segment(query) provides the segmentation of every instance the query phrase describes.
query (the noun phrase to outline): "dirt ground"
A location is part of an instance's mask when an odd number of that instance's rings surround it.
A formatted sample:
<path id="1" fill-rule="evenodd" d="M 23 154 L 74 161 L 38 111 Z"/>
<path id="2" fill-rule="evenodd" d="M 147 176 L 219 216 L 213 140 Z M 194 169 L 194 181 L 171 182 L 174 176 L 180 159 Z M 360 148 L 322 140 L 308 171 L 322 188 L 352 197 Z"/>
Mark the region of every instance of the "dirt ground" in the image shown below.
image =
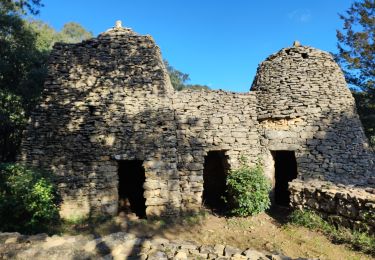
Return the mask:
<path id="1" fill-rule="evenodd" d="M 280 253 L 294 258 L 301 257 L 344 260 L 345 259 L 373 259 L 371 256 L 355 251 L 345 245 L 338 245 L 333 243 L 322 234 L 302 227 L 286 224 L 286 213 L 263 213 L 253 217 L 239 218 L 241 217 L 225 217 L 209 212 L 205 212 L 198 216 L 188 216 L 177 220 L 173 219 L 168 221 L 157 219 L 152 220 L 138 219 L 134 216 L 130 215 L 119 216 L 110 221 L 107 221 L 98 225 L 86 226 L 75 226 L 74 230 L 70 228 L 64 231 L 70 233 L 94 233 L 97 235 L 105 235 L 114 232 L 123 231 L 140 236 L 166 238 L 170 240 L 175 240 L 194 241 L 201 244 L 213 245 L 218 244 L 230 245 L 244 250 L 248 248 L 252 248 L 261 251 Z"/>

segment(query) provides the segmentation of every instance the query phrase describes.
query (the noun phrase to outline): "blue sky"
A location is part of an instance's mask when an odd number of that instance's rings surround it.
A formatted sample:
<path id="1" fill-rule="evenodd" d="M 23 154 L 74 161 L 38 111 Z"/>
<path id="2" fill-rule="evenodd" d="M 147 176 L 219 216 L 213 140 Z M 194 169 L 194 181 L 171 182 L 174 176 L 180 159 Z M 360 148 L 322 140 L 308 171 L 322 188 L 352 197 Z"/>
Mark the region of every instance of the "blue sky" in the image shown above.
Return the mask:
<path id="1" fill-rule="evenodd" d="M 344 13 L 354 1 L 350 0 L 261 0 L 231 0 L 139 0 L 135 1 L 97 0 L 86 1 L 80 0 L 43 0 L 44 5 L 38 18 L 46 22 L 59 31 L 64 23 L 72 21 L 77 22 L 96 35 L 113 26 L 116 20 L 123 20 L 123 26 L 130 27 L 138 33 L 152 35 L 156 42 L 160 47 L 164 58 L 168 60 L 172 66 L 181 71 L 189 74 L 191 79 L 190 83 L 203 84 L 207 85 L 214 89 L 243 92 L 248 91 L 254 78 L 258 64 L 268 56 L 285 47 L 291 46 L 294 40 L 298 40 L 303 44 L 336 53 L 336 29 L 342 29 L 342 23 L 337 13 Z"/>

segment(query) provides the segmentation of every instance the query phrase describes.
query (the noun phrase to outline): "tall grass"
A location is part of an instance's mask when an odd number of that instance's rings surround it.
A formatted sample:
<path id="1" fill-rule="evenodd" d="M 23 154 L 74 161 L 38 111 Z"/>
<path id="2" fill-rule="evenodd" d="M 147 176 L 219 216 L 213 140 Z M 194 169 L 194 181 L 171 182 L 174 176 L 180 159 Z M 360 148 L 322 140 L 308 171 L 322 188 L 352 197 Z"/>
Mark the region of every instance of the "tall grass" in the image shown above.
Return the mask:
<path id="1" fill-rule="evenodd" d="M 374 235 L 364 232 L 353 230 L 348 229 L 340 226 L 336 227 L 330 223 L 323 219 L 317 214 L 315 212 L 306 210 L 302 211 L 300 210 L 296 210 L 290 215 L 289 219 L 289 223 L 295 225 L 303 226 L 310 229 L 315 230 L 319 230 L 328 237 L 335 242 L 340 243 L 344 243 L 350 246 L 354 249 L 375 256 L 375 239 Z"/>

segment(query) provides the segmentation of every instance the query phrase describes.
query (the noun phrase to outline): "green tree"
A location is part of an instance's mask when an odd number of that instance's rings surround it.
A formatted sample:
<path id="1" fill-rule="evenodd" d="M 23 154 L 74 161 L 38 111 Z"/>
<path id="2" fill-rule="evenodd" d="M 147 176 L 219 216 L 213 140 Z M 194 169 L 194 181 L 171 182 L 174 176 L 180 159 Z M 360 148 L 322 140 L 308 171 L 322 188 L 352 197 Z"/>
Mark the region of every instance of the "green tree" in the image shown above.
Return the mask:
<path id="1" fill-rule="evenodd" d="M 188 74 L 182 72 L 176 69 L 172 66 L 171 66 L 167 60 L 164 60 L 164 63 L 169 75 L 171 82 L 172 85 L 175 90 L 180 91 L 187 89 L 200 90 L 207 90 L 211 89 L 209 87 L 205 85 L 193 84 L 186 84 L 190 79 Z"/>
<path id="2" fill-rule="evenodd" d="M 0 161 L 6 161 L 10 158 L 15 158 L 16 147 L 19 146 L 22 134 L 22 131 L 26 123 L 26 119 L 24 109 L 20 97 L 16 95 L 6 91 L 0 89 Z"/>
<path id="3" fill-rule="evenodd" d="M 92 37 L 92 34 L 83 29 L 79 24 L 73 23 L 69 23 L 65 25 L 61 32 L 57 32 L 52 28 L 41 21 L 25 19 L 26 15 L 34 15 L 39 13 L 39 9 L 42 5 L 40 0 L 0 0 L 0 115 L 2 120 L 0 124 L 0 161 L 11 161 L 15 159 L 15 155 L 20 143 L 21 133 L 26 123 L 26 119 L 40 97 L 47 71 L 47 63 L 48 57 L 53 45 L 57 41 L 62 41 L 72 43 L 77 42 Z M 15 123 L 14 118 L 18 118 Z"/>
<path id="4" fill-rule="evenodd" d="M 164 60 L 164 63 L 168 72 L 172 85 L 173 86 L 175 90 L 179 91 L 183 89 L 185 87 L 185 83 L 190 80 L 189 75 L 185 73 L 179 71 L 172 67 L 167 60 Z"/>
<path id="5" fill-rule="evenodd" d="M 25 1 L 18 1 L 0 0 L 0 94 L 0 116 L 1 120 L 0 127 L 0 161 L 8 161 L 14 159 L 15 152 L 20 142 L 21 133 L 26 121 L 25 113 L 25 109 L 31 105 L 35 97 L 34 93 L 40 92 L 40 85 L 42 84 L 41 75 L 44 76 L 44 70 L 42 64 L 43 60 L 39 59 L 39 53 L 35 47 L 35 42 L 36 38 L 32 30 L 26 24 L 22 17 L 28 14 L 37 14 L 41 5 L 40 1 L 35 0 Z"/>
<path id="6" fill-rule="evenodd" d="M 210 88 L 209 87 L 205 85 L 193 84 L 187 84 L 184 89 L 190 89 L 199 91 L 202 90 L 210 90 Z"/>
<path id="7" fill-rule="evenodd" d="M 70 22 L 65 24 L 60 32 L 58 32 L 53 28 L 46 23 L 40 20 L 30 20 L 26 22 L 28 27 L 32 30 L 36 37 L 35 42 L 35 46 L 39 52 L 44 53 L 48 56 L 53 46 L 56 42 L 73 43 L 78 43 L 82 41 L 93 37 L 92 33 L 88 31 L 79 24 L 74 22 Z"/>
<path id="8" fill-rule="evenodd" d="M 375 62 L 375 47 L 374 43 L 375 31 L 375 2 L 372 0 L 355 1 L 343 16 L 341 13 L 340 16 L 344 23 L 343 31 L 337 30 L 338 46 L 339 53 L 338 53 L 337 58 L 343 69 L 348 83 L 354 85 L 371 94 L 374 94 Z"/>
<path id="9" fill-rule="evenodd" d="M 347 11 L 345 15 L 340 14 L 340 18 L 344 21 L 344 25 L 342 30 L 337 30 L 338 47 L 339 53 L 335 56 L 342 68 L 347 82 L 352 85 L 353 94 L 356 100 L 357 110 L 364 127 L 366 134 L 369 139 L 372 146 L 375 147 L 375 58 L 375 47 L 374 43 L 375 31 L 375 2 L 372 0 L 364 0 L 360 1 L 355 1 Z"/>
<path id="10" fill-rule="evenodd" d="M 69 22 L 64 25 L 62 30 L 58 34 L 58 41 L 68 43 L 77 43 L 82 41 L 93 37 L 93 33 L 89 32 L 79 24 L 75 22 Z"/>
<path id="11" fill-rule="evenodd" d="M 55 42 L 59 41 L 61 39 L 60 38 L 57 31 L 53 28 L 47 24 L 40 20 L 27 20 L 26 24 L 33 32 L 36 37 L 35 42 L 35 46 L 39 52 L 43 53 L 48 56 Z"/>
<path id="12" fill-rule="evenodd" d="M 36 36 L 21 17 L 21 16 L 25 11 L 21 10 L 16 4 L 13 5 L 7 4 L 5 9 L 1 9 L 0 16 L 0 58 L 0 89 L 9 91 L 24 98 L 24 101 L 30 100 L 30 96 L 34 91 L 36 78 L 35 75 L 39 73 L 41 62 L 38 51 L 35 47 Z M 10 10 L 7 12 L 4 10 Z M 2 5 L 4 6 L 3 0 Z"/>
<path id="13" fill-rule="evenodd" d="M 42 7 L 41 0 L 0 0 L 0 13 L 9 14 L 17 14 L 17 15 L 30 13 L 34 15 L 38 14 L 39 12 L 39 7 Z"/>
<path id="14" fill-rule="evenodd" d="M 357 91 L 353 90 L 352 92 L 354 97 L 356 101 L 356 107 L 365 131 L 367 137 L 368 137 L 370 144 L 374 149 L 375 147 L 375 100 L 374 95 L 369 94 L 368 92 L 362 91 Z"/>

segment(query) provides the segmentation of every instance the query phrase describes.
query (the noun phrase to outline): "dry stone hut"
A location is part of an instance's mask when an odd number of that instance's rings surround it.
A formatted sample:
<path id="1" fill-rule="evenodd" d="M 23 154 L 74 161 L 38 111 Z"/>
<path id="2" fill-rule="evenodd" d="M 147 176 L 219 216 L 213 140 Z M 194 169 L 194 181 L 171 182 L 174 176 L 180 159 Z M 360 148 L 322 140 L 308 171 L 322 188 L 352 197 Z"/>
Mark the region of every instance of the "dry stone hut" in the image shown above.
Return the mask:
<path id="1" fill-rule="evenodd" d="M 246 156 L 252 165 L 260 158 L 264 164 L 265 173 L 273 182 L 275 203 L 314 208 L 329 214 L 340 214 L 343 218 L 360 220 L 359 211 L 374 209 L 374 157 L 368 145 L 355 109 L 355 104 L 339 67 L 328 53 L 310 47 L 296 46 L 283 49 L 267 58 L 259 67 L 250 92 L 240 93 L 221 91 L 187 91 L 177 92 L 173 90 L 158 47 L 150 36 L 139 35 L 131 30 L 118 26 L 94 38 L 77 44 L 56 44 L 50 57 L 48 77 L 45 84 L 42 101 L 32 114 L 23 142 L 20 158 L 24 163 L 52 171 L 56 175 L 62 199 L 61 215 L 66 218 L 96 214 L 116 214 L 124 199 L 128 199 L 132 210 L 141 216 L 178 214 L 201 208 L 203 202 L 214 205 L 225 189 L 225 178 L 229 170 L 238 167 L 240 156 Z M 352 200 L 343 195 L 351 188 L 350 194 L 359 194 Z"/>

